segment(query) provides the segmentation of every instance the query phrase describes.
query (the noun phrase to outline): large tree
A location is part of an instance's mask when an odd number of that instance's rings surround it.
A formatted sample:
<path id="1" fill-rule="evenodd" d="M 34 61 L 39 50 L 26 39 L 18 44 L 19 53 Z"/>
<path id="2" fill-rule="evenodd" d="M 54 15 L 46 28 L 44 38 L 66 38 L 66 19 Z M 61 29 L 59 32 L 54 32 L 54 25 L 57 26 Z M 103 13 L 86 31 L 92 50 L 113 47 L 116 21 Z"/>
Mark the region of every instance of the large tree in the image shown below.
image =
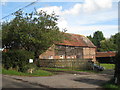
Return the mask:
<path id="1" fill-rule="evenodd" d="M 111 36 L 110 38 L 103 40 L 100 42 L 101 46 L 100 51 L 117 51 L 118 49 L 119 39 L 120 33 L 116 33 L 116 34 Z"/>
<path id="2" fill-rule="evenodd" d="M 92 43 L 93 41 L 93 37 L 90 35 L 86 37 L 91 41 Z"/>
<path id="3" fill-rule="evenodd" d="M 93 34 L 93 38 L 91 35 L 86 37 L 88 38 L 93 42 L 96 47 L 97 45 L 97 51 L 100 51 L 101 45 L 100 41 L 101 42 L 103 40 L 105 40 L 105 38 L 102 32 L 103 31 L 97 31 Z"/>
<path id="4" fill-rule="evenodd" d="M 108 38 L 109 39 L 102 40 L 100 43 L 101 46 L 99 50 L 102 51 L 116 51 L 117 47 L 117 46 L 118 45 L 114 44 L 114 41 Z"/>
<path id="5" fill-rule="evenodd" d="M 57 41 L 61 41 L 63 38 L 63 33 L 59 31 L 59 29 L 56 22 L 58 20 L 58 16 L 53 13 L 50 15 L 46 14 L 44 11 L 36 12 L 28 13 L 24 13 L 20 10 L 12 14 L 16 17 L 14 19 L 9 22 L 2 23 L 2 46 L 3 48 L 12 49 L 24 49 L 28 51 L 31 51 L 35 53 L 35 58 L 38 58 L 41 53 L 42 53 L 50 47 L 53 43 Z"/>
<path id="6" fill-rule="evenodd" d="M 116 33 L 116 34 L 111 36 L 110 39 L 116 46 L 116 50 L 118 50 L 119 41 L 120 35 L 120 33 Z"/>
<path id="7" fill-rule="evenodd" d="M 100 51 L 100 46 L 101 48 L 100 42 L 105 39 L 104 35 L 103 35 L 102 31 L 96 31 L 93 35 L 93 42 L 97 47 L 97 51 Z"/>

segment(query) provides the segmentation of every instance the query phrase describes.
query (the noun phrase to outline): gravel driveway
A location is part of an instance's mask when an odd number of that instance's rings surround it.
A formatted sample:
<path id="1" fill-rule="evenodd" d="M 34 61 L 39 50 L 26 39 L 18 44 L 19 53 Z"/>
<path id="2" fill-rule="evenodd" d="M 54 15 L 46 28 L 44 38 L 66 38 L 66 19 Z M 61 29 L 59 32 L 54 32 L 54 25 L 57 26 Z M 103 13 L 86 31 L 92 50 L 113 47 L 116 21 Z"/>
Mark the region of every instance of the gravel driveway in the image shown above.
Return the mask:
<path id="1" fill-rule="evenodd" d="M 61 74 L 50 76 L 35 77 L 19 76 L 13 76 L 5 75 L 3 76 L 10 77 L 16 79 L 17 79 L 30 82 L 31 83 L 42 85 L 46 87 L 53 88 L 101 88 L 101 85 L 110 80 L 113 76 L 113 75 L 104 74 L 100 74 L 86 73 L 82 74 L 84 73 L 75 74 L 61 73 Z"/>

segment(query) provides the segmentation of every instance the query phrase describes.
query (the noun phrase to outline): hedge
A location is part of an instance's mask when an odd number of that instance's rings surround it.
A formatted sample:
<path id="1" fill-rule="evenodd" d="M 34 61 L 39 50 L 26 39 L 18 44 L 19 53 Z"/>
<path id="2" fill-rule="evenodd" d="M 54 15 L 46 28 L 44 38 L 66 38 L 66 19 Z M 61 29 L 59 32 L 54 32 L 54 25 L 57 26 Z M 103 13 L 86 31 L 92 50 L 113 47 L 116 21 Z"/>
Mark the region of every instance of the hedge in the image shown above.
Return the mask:
<path id="1" fill-rule="evenodd" d="M 11 50 L 7 52 L 3 52 L 2 55 L 2 63 L 5 69 L 15 68 L 16 69 L 19 71 L 23 72 L 24 70 L 24 66 L 28 64 L 29 63 L 29 59 L 33 58 L 32 59 L 34 58 L 34 53 L 24 50 Z"/>

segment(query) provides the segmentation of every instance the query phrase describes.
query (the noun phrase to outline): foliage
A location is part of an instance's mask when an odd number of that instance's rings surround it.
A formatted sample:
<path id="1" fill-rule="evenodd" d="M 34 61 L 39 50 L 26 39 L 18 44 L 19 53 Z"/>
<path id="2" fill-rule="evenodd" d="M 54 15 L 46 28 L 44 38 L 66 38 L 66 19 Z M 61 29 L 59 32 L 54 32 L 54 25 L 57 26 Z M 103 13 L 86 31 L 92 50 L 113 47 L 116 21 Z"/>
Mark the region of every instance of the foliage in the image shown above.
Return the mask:
<path id="1" fill-rule="evenodd" d="M 91 35 L 86 37 L 88 38 L 91 42 L 93 42 L 93 38 Z"/>
<path id="2" fill-rule="evenodd" d="M 118 50 L 115 61 L 115 72 L 114 77 L 118 79 L 117 80 L 116 84 L 119 85 L 120 85 L 120 32 L 118 36 L 117 35 L 118 40 L 117 38 L 116 42 L 118 46 Z"/>
<path id="3" fill-rule="evenodd" d="M 28 72 L 29 69 L 33 69 L 35 71 L 37 68 L 38 67 L 34 64 L 30 63 L 26 65 L 23 67 L 23 72 Z"/>
<path id="4" fill-rule="evenodd" d="M 101 51 L 99 50 L 101 46 L 100 44 L 100 41 L 104 40 L 105 38 L 102 32 L 103 31 L 96 31 L 93 36 L 93 42 L 97 47 L 97 51 Z"/>
<path id="5" fill-rule="evenodd" d="M 93 38 L 90 34 L 90 36 L 86 36 L 95 44 L 93 45 L 97 46 L 97 51 L 100 51 L 101 46 L 100 43 L 102 40 L 105 40 L 105 38 L 102 32 L 103 31 L 97 31 L 93 34 Z"/>
<path id="6" fill-rule="evenodd" d="M 19 72 L 15 70 L 7 70 L 3 68 L 2 70 L 2 74 L 13 75 L 26 76 L 50 76 L 54 74 L 52 73 L 47 71 L 41 70 L 39 69 L 32 73 L 27 73 Z"/>
<path id="7" fill-rule="evenodd" d="M 116 51 L 117 49 L 117 45 L 115 44 L 114 43 L 111 39 L 106 39 L 104 40 L 103 40 L 100 42 L 101 46 L 100 51 Z"/>
<path id="8" fill-rule="evenodd" d="M 101 46 L 100 51 L 117 51 L 118 50 L 118 46 L 119 42 L 120 33 L 115 33 L 117 34 L 113 35 L 109 38 L 101 41 Z"/>
<path id="9" fill-rule="evenodd" d="M 28 51 L 31 51 L 35 53 L 35 58 L 38 58 L 41 53 L 42 53 L 50 47 L 53 43 L 57 41 L 61 41 L 62 38 L 63 40 L 63 33 L 59 31 L 59 29 L 56 22 L 58 20 L 58 16 L 53 13 L 50 15 L 46 14 L 44 11 L 36 12 L 28 13 L 24 13 L 20 10 L 13 14 L 15 17 L 14 19 L 9 22 L 6 22 L 2 24 L 2 39 L 3 43 L 2 46 L 3 48 L 14 49 L 24 49 Z"/>
<path id="10" fill-rule="evenodd" d="M 116 33 L 115 35 L 112 35 L 110 39 L 113 40 L 114 44 L 118 45 L 119 43 L 120 33 Z"/>
<path id="11" fill-rule="evenodd" d="M 109 38 L 104 38 L 104 36 L 102 32 L 100 31 L 96 31 L 93 36 L 93 38 L 90 34 L 90 36 L 86 36 L 97 46 L 97 51 L 117 51 L 118 50 L 118 46 L 119 40 L 118 42 L 120 34 L 120 33 L 115 33 L 117 34 L 113 35 Z"/>
<path id="12" fill-rule="evenodd" d="M 7 52 L 3 52 L 2 55 L 2 62 L 4 66 L 4 68 L 8 69 L 11 68 L 19 69 L 17 70 L 22 72 L 24 69 L 23 67 L 30 62 L 27 61 L 31 58 L 34 58 L 34 54 L 31 52 L 30 52 L 23 50 L 11 50 Z"/>

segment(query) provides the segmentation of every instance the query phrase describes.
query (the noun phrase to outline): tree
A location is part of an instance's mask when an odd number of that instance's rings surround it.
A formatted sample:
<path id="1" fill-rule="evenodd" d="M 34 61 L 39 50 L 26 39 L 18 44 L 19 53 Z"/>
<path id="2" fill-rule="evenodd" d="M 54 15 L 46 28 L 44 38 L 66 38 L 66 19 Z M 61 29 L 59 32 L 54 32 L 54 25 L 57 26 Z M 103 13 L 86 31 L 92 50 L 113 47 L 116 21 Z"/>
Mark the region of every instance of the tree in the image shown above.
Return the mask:
<path id="1" fill-rule="evenodd" d="M 113 41 L 109 39 L 104 39 L 106 40 L 102 40 L 100 43 L 101 47 L 99 50 L 102 51 L 116 51 L 116 47 L 117 49 L 116 43 L 115 45 Z"/>
<path id="2" fill-rule="evenodd" d="M 120 33 L 118 33 L 117 36 L 117 41 L 116 39 L 118 47 L 118 51 L 116 57 L 115 64 L 115 68 L 114 79 L 116 84 L 119 85 L 120 85 Z"/>
<path id="3" fill-rule="evenodd" d="M 105 40 L 105 38 L 102 32 L 103 31 L 96 31 L 93 36 L 93 42 L 97 47 L 97 51 L 100 51 L 100 46 L 101 48 L 100 41 Z"/>
<path id="4" fill-rule="evenodd" d="M 25 50 L 34 52 L 36 60 L 37 59 L 38 59 L 40 54 L 42 53 L 50 47 L 53 43 L 57 41 L 61 41 L 63 39 L 63 35 L 64 33 L 59 31 L 59 29 L 56 22 L 58 20 L 58 16 L 53 13 L 50 15 L 46 14 L 45 12 L 41 10 L 38 14 L 38 12 L 27 13 L 23 13 L 23 12 L 19 10 L 13 14 L 15 17 L 14 19 L 9 22 L 6 22 L 2 24 L 2 41 L 2 48 L 13 49 L 25 49 Z"/>
<path id="5" fill-rule="evenodd" d="M 93 38 L 91 35 L 86 37 L 88 38 L 91 42 L 93 42 Z"/>
<path id="6" fill-rule="evenodd" d="M 116 46 L 116 50 L 118 50 L 119 40 L 120 36 L 119 38 L 120 34 L 120 33 L 116 33 L 116 34 L 111 36 L 110 39 Z"/>

